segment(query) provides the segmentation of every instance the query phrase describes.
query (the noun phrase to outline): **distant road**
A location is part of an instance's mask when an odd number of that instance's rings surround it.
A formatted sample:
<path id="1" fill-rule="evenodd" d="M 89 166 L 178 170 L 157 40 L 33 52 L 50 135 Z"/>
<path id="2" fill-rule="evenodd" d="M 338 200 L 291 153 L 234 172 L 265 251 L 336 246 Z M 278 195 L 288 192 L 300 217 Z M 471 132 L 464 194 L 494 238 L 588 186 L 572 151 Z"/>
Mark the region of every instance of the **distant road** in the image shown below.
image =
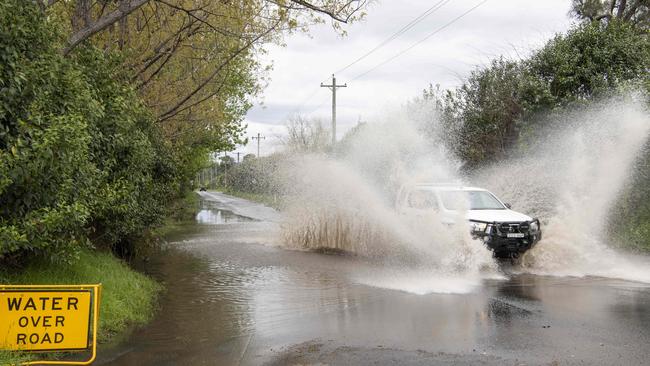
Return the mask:
<path id="1" fill-rule="evenodd" d="M 228 210 L 238 215 L 244 216 L 264 221 L 275 222 L 279 222 L 281 217 L 278 211 L 272 208 L 240 198 L 228 195 L 215 191 L 206 191 L 198 193 L 203 200 L 214 202 L 219 207 L 223 209 Z"/>

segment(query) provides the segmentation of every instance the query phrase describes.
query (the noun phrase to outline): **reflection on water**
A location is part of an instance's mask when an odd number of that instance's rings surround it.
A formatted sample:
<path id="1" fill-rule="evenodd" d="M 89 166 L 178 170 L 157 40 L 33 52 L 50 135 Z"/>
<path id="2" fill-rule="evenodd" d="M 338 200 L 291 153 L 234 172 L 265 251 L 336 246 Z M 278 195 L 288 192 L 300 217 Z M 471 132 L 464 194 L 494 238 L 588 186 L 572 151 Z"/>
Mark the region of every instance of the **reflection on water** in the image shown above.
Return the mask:
<path id="1" fill-rule="evenodd" d="M 215 207 L 201 207 L 195 224 L 169 237 L 170 245 L 146 264 L 146 271 L 167 286 L 159 314 L 147 327 L 137 330 L 121 345 L 101 350 L 97 364 L 110 365 L 205 365 L 262 364 L 274 356 L 274 350 L 312 340 L 336 340 L 348 345 L 377 346 L 459 353 L 475 350 L 511 355 L 519 352 L 526 357 L 538 357 L 541 364 L 548 352 L 570 352 L 584 358 L 607 357 L 597 340 L 593 349 L 589 341 L 600 336 L 598 330 L 625 327 L 628 331 L 617 335 L 616 342 L 638 344 L 638 331 L 650 328 L 649 295 L 647 288 L 631 288 L 623 283 L 589 280 L 552 278 L 529 275 L 514 275 L 507 278 L 485 280 L 466 294 L 418 294 L 368 286 L 359 281 L 359 276 L 381 272 L 381 267 L 358 258 L 287 250 L 265 245 L 271 227 L 269 223 L 246 219 Z M 396 278 L 395 289 L 410 281 L 408 276 Z"/>
<path id="2" fill-rule="evenodd" d="M 213 202 L 204 200 L 200 200 L 199 209 L 195 217 L 197 223 L 211 225 L 219 225 L 235 223 L 257 221 L 251 218 L 235 214 L 231 211 L 221 208 Z"/>
<path id="3" fill-rule="evenodd" d="M 196 215 L 196 221 L 200 224 L 222 225 L 223 224 L 236 223 L 254 221 L 254 219 L 249 218 L 242 216 L 237 215 L 231 212 L 226 210 L 210 209 L 201 209 Z"/>

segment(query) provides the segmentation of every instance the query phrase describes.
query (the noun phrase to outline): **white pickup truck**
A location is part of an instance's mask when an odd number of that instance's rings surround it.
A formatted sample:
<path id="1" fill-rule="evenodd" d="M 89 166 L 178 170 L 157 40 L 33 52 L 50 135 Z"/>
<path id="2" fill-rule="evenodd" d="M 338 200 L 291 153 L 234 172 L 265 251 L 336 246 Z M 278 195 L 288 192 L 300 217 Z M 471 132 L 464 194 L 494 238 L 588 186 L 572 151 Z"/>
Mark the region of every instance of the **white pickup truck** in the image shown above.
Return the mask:
<path id="1" fill-rule="evenodd" d="M 436 184 L 428 183 L 402 187 L 399 191 L 396 205 L 398 212 L 405 215 L 420 216 L 432 210 L 437 212 L 444 224 L 456 224 L 459 215 L 463 215 L 473 237 L 482 239 L 489 249 L 493 251 L 495 257 L 502 258 L 516 258 L 536 244 L 542 238 L 542 233 L 539 220 L 518 212 L 511 210 L 509 204 L 503 202 L 486 189 L 462 186 L 455 184 Z"/>

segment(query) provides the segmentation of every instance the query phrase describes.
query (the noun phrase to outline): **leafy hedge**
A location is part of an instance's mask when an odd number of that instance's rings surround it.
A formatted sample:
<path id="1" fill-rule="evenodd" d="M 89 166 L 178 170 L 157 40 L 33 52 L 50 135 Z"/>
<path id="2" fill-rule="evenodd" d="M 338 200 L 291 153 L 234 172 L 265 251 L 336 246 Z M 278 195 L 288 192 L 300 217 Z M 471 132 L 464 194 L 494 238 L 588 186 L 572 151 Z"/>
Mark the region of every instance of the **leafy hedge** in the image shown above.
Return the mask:
<path id="1" fill-rule="evenodd" d="M 53 260 L 65 260 L 74 255 L 79 247 L 95 243 L 113 247 L 138 234 L 146 227 L 161 220 L 165 208 L 159 204 L 176 192 L 177 169 L 169 150 L 162 142 L 152 118 L 128 84 L 117 57 L 88 46 L 65 58 L 60 52 L 56 23 L 46 18 L 36 5 L 19 0 L 0 0 L 0 261 L 19 262 L 27 256 L 40 255 Z"/>
<path id="2" fill-rule="evenodd" d="M 545 46 L 526 59 L 519 61 L 496 59 L 487 67 L 475 70 L 459 89 L 445 92 L 432 88 L 424 92 L 423 99 L 436 102 L 448 134 L 445 139 L 450 149 L 466 163 L 467 168 L 472 169 L 508 156 L 514 149 L 523 148 L 543 137 L 536 135 L 547 114 L 571 106 L 586 104 L 605 96 L 620 88 L 634 87 L 649 88 L 650 78 L 647 70 L 650 66 L 650 38 L 646 32 L 641 32 L 632 25 L 617 20 L 607 24 L 595 23 L 582 24 L 548 41 Z"/>

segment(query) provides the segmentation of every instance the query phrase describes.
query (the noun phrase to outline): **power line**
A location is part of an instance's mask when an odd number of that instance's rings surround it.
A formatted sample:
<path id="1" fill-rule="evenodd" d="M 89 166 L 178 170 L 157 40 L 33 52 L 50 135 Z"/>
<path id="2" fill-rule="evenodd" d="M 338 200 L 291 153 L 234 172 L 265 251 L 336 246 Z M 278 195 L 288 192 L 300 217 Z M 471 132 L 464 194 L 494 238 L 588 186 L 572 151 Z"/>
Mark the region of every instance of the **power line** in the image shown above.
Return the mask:
<path id="1" fill-rule="evenodd" d="M 290 114 L 292 114 L 301 110 L 303 106 L 315 96 L 319 90 L 320 89 L 315 89 L 315 90 L 301 101 L 298 105 L 298 106 L 293 109 Z"/>
<path id="2" fill-rule="evenodd" d="M 392 41 L 404 33 L 448 3 L 452 0 L 440 0 L 435 4 L 405 25 L 385 40 L 372 49 L 349 64 L 335 72 L 335 74 L 343 71 L 347 69 L 373 53 L 379 49 Z M 316 89 L 301 101 L 296 108 L 293 109 L 290 114 L 300 111 L 304 105 L 312 99 L 320 89 Z"/>
<path id="3" fill-rule="evenodd" d="M 320 91 L 320 88 L 316 89 L 314 89 L 314 91 L 310 94 L 305 97 L 289 114 L 290 115 L 300 111 L 305 105 L 308 102 Z M 327 80 L 328 79 L 321 80 L 321 84 Z"/>
<path id="4" fill-rule="evenodd" d="M 433 13 L 452 0 L 440 0 L 435 4 L 403 27 L 388 38 L 372 49 L 346 66 L 337 71 L 337 73 L 347 69 L 384 46 L 410 29 L 429 15 Z M 368 70 L 349 80 L 353 81 L 363 77 L 404 54 L 461 19 L 488 1 L 484 0 L 479 3 L 445 24 L 415 43 L 391 57 L 387 59 Z M 303 100 L 291 113 L 294 113 L 301 110 L 303 106 L 315 96 L 319 89 L 316 89 Z M 309 112 L 311 113 L 323 106 L 325 103 L 323 102 Z"/>
<path id="5" fill-rule="evenodd" d="M 368 74 L 382 66 L 397 58 L 430 38 L 459 20 L 473 11 L 488 1 L 489 0 L 484 0 L 479 3 L 455 18 L 449 22 L 438 28 L 434 31 L 415 43 L 391 57 L 382 62 L 368 70 L 354 77 L 350 81 L 356 80 Z"/>
<path id="6" fill-rule="evenodd" d="M 432 14 L 446 4 L 452 0 L 440 0 L 438 2 L 410 22 L 401 28 L 387 39 L 383 41 L 372 49 L 367 52 L 344 67 L 334 72 L 338 74 L 354 65 L 360 61 L 373 53 L 379 49 L 392 41 L 413 27 L 418 23 L 423 20 L 428 16 Z"/>

